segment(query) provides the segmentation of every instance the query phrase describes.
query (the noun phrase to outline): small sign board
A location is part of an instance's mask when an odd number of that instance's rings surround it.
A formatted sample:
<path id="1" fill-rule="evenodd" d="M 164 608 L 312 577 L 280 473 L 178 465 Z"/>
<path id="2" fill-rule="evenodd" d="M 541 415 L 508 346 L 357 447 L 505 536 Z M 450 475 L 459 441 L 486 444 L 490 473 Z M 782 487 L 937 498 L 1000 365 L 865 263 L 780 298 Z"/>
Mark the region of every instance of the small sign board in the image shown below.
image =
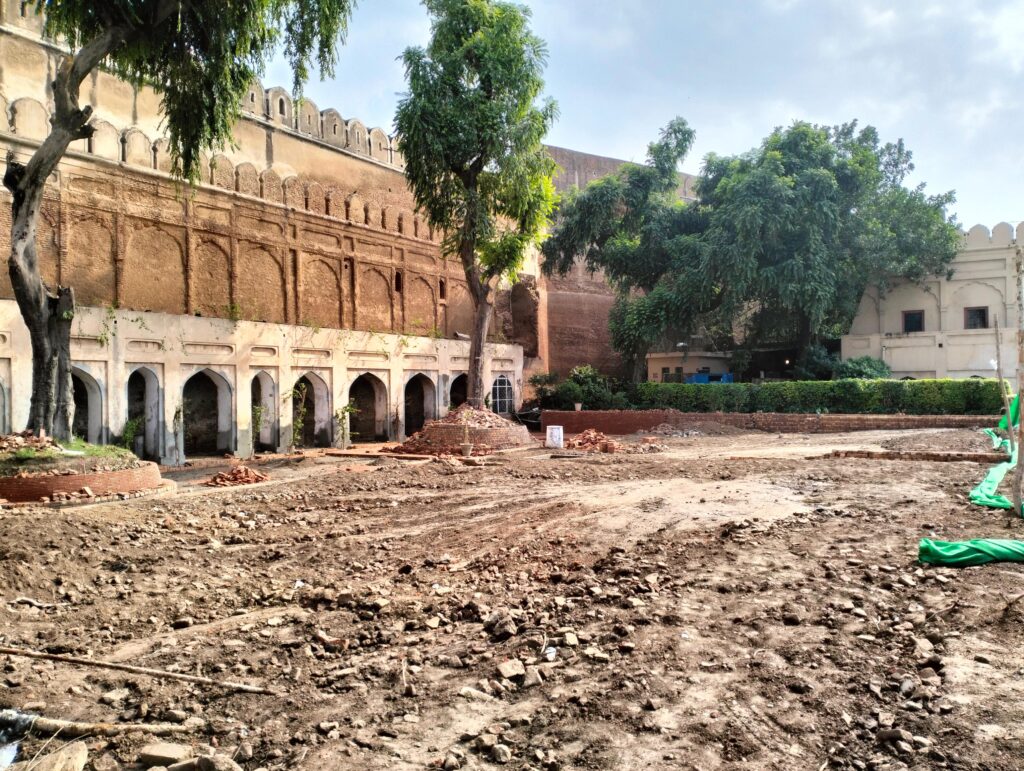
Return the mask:
<path id="1" fill-rule="evenodd" d="M 563 427 L 559 425 L 552 425 L 547 427 L 546 432 L 546 438 L 545 447 L 552 449 L 563 449 L 564 441 Z"/>

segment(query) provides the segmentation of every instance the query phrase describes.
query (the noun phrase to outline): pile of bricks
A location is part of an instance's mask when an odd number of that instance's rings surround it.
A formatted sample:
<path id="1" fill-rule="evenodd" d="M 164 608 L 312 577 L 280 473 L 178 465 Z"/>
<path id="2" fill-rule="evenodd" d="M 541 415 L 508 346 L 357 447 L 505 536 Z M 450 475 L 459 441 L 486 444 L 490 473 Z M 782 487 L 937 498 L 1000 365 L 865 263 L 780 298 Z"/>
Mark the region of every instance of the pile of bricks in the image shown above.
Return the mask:
<path id="1" fill-rule="evenodd" d="M 252 484 L 268 480 L 268 476 L 262 473 L 243 465 L 236 465 L 229 471 L 216 473 L 210 480 L 203 483 L 205 486 L 218 487 L 228 487 Z"/>
<path id="2" fill-rule="evenodd" d="M 597 452 L 614 453 L 622 450 L 622 445 L 610 439 L 602 433 L 594 429 L 587 429 L 564 442 L 566 449 L 573 449 L 585 452 Z"/>

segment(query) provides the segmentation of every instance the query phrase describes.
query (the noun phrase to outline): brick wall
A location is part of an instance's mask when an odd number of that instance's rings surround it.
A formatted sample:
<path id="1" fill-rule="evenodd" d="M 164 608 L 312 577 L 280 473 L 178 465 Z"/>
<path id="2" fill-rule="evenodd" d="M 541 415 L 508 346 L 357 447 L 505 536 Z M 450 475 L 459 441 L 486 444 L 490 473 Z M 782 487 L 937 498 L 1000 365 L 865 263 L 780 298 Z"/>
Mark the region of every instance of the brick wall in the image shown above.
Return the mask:
<path id="1" fill-rule="evenodd" d="M 541 412 L 542 426 L 562 425 L 566 434 L 578 433 L 588 428 L 593 428 L 606 434 L 621 435 L 649 430 L 665 422 L 683 429 L 700 422 L 715 422 L 740 428 L 785 433 L 833 433 L 862 430 L 881 430 L 927 428 L 966 428 L 995 426 L 1000 416 L 921 415 L 874 415 L 759 413 L 685 413 L 673 410 L 615 411 L 545 411 Z"/>
<path id="2" fill-rule="evenodd" d="M 524 446 L 533 442 L 528 430 L 524 425 L 513 425 L 506 428 L 470 428 L 468 433 L 470 442 L 479 445 L 485 445 L 492 449 L 503 449 Z M 464 429 L 463 425 L 434 422 L 426 427 L 422 433 L 422 437 L 431 443 L 440 447 L 456 447 L 463 442 L 464 434 Z"/>
<path id="3" fill-rule="evenodd" d="M 137 468 L 88 474 L 58 475 L 47 475 L 28 477 L 8 477 L 0 479 L 0 497 L 11 502 L 33 502 L 50 497 L 55 493 L 75 493 L 87 486 L 95 496 L 99 496 L 114 493 L 155 489 L 161 485 L 162 480 L 157 464 L 146 462 Z"/>

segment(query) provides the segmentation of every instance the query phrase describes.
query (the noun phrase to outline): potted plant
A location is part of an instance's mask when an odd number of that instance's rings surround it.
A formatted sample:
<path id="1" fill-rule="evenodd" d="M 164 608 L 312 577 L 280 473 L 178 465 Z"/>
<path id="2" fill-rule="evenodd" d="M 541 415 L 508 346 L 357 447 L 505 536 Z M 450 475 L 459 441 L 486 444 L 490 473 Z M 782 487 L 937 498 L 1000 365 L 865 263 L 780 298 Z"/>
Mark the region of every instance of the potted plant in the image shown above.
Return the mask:
<path id="1" fill-rule="evenodd" d="M 463 457 L 471 457 L 474 444 L 469 441 L 469 428 L 468 424 L 464 424 L 463 439 L 462 443 L 460 445 L 460 449 Z"/>

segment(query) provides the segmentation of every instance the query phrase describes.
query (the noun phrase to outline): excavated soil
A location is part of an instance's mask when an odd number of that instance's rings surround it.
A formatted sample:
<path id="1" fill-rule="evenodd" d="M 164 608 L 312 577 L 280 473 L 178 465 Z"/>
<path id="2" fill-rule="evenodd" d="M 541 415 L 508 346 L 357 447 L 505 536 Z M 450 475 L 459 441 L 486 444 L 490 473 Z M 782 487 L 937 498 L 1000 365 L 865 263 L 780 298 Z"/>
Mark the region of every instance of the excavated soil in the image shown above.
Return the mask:
<path id="1" fill-rule="evenodd" d="M 918 538 L 1022 537 L 1022 524 L 968 503 L 965 495 L 985 470 L 976 464 L 805 458 L 839 447 L 879 447 L 889 441 L 946 441 L 943 431 L 804 436 L 760 434 L 664 440 L 670 450 L 652 455 L 608 454 L 553 460 L 541 453 L 496 456 L 485 465 L 383 465 L 358 474 L 318 464 L 303 478 L 71 510 L 0 512 L 0 644 L 269 685 L 277 695 L 236 693 L 224 688 L 0 655 L 0 704 L 61 718 L 89 721 L 193 721 L 195 732 L 176 739 L 202 748 L 214 745 L 246 769 L 388 769 L 465 768 L 563 769 L 1017 769 L 1024 750 L 1024 604 L 1013 600 L 1021 591 L 1024 566 L 1003 563 L 956 571 L 922 566 L 915 561 Z M 89 739 L 91 768 L 133 767 L 142 738 Z M 31 756 L 43 741 L 31 740 L 23 748 Z"/>

